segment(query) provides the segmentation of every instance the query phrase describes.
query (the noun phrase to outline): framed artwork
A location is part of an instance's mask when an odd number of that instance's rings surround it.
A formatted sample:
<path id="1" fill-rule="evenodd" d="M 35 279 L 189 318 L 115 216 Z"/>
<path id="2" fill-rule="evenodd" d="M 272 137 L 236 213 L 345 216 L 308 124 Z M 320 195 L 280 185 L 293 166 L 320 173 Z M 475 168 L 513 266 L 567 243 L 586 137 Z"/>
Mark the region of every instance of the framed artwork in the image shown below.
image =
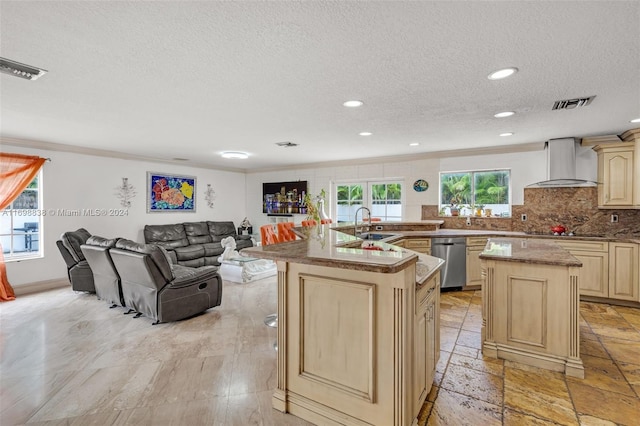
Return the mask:
<path id="1" fill-rule="evenodd" d="M 147 172 L 147 212 L 195 212 L 196 179 L 195 177 L 152 172 Z"/>

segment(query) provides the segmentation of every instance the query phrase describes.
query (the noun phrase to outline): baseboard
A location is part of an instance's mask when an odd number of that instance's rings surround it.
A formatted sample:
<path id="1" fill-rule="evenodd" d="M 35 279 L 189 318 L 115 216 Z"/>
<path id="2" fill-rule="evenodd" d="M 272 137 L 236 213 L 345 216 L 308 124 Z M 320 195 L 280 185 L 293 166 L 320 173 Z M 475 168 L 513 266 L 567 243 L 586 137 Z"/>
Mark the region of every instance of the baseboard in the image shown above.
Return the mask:
<path id="1" fill-rule="evenodd" d="M 35 282 L 27 284 L 21 285 L 16 285 L 14 288 L 14 293 L 18 296 L 41 292 L 64 287 L 70 287 L 70 284 L 67 278 L 59 278 L 55 279 Z"/>

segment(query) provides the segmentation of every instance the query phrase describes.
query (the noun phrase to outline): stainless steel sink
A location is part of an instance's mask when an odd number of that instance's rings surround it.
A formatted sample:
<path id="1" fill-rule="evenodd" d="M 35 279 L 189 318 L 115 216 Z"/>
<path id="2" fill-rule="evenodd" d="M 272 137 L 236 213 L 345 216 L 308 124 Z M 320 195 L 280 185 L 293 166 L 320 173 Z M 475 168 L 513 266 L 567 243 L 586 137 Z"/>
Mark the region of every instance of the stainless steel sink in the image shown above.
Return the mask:
<path id="1" fill-rule="evenodd" d="M 395 234 L 372 233 L 366 232 L 358 235 L 356 235 L 360 238 L 364 240 L 379 240 L 391 237 Z"/>

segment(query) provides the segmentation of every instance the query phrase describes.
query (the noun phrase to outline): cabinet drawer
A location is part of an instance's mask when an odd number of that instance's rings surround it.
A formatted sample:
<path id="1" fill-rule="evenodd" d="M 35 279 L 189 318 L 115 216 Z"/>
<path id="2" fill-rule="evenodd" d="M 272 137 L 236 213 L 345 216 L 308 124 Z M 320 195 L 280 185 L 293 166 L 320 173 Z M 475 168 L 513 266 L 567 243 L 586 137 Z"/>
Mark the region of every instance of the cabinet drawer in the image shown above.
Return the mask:
<path id="1" fill-rule="evenodd" d="M 405 240 L 405 247 L 410 249 L 417 248 L 430 248 L 431 246 L 431 240 L 429 239 L 419 239 L 411 240 L 413 239 L 409 239 Z"/>
<path id="2" fill-rule="evenodd" d="M 467 246 L 473 246 L 478 245 L 485 246 L 487 243 L 488 237 L 467 237 L 466 242 Z"/>
<path id="3" fill-rule="evenodd" d="M 562 241 L 554 240 L 557 244 L 566 249 L 572 251 L 572 250 L 583 251 L 608 251 L 608 242 L 604 241 L 583 241 L 579 240 L 567 241 Z"/>
<path id="4" fill-rule="evenodd" d="M 436 277 L 432 277 L 418 290 L 416 292 L 416 311 L 419 312 L 427 301 L 433 292 L 438 290 Z"/>

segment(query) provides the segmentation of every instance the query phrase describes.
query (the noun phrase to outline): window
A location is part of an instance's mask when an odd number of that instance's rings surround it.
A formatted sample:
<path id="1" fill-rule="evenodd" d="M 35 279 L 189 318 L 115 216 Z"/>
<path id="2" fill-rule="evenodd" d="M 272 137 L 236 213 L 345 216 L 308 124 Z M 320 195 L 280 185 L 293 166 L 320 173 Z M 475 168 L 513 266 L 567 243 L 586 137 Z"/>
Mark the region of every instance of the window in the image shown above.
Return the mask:
<path id="1" fill-rule="evenodd" d="M 5 260 L 41 257 L 40 243 L 41 217 L 41 172 L 39 172 L 33 180 L 17 198 L 6 208 L 0 211 L 0 240 Z"/>
<path id="2" fill-rule="evenodd" d="M 491 170 L 489 171 L 447 172 L 440 173 L 440 201 L 439 205 L 440 215 L 476 215 L 510 217 L 511 211 L 510 170 Z"/>
<path id="3" fill-rule="evenodd" d="M 395 181 L 363 181 L 359 182 L 341 183 L 335 185 L 337 222 L 353 222 L 356 211 L 361 207 L 366 207 L 370 209 L 372 217 L 378 218 L 382 221 L 398 221 L 402 220 L 402 183 Z"/>

